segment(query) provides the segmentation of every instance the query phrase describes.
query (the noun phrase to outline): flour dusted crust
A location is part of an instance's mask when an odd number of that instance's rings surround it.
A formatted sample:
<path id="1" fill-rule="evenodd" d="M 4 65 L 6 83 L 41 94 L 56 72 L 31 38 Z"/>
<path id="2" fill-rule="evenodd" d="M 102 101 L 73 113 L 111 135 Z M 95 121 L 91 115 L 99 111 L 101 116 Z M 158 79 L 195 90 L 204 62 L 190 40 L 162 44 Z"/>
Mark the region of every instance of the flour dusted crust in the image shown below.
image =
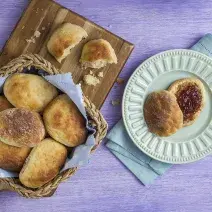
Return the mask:
<path id="1" fill-rule="evenodd" d="M 79 145 L 85 142 L 87 136 L 86 123 L 86 122 L 84 118 L 74 103 L 66 94 L 61 94 L 63 95 L 60 95 L 56 98 L 48 105 L 44 111 L 43 116 L 44 121 L 46 129 L 49 135 L 57 141 L 65 145 L 70 147 L 74 147 Z"/>
<path id="2" fill-rule="evenodd" d="M 33 147 L 35 146 L 44 139 L 45 135 L 45 129 L 43 123 L 39 114 L 35 112 L 24 109 L 14 108 L 10 109 L 8 109 L 1 112 L 0 113 L 0 141 L 12 146 L 21 147 Z"/>
<path id="3" fill-rule="evenodd" d="M 6 81 L 4 85 L 4 94 L 11 104 L 18 108 L 23 108 L 38 112 L 42 112 L 43 110 L 46 106 L 52 99 L 58 95 L 57 89 L 43 78 L 40 76 L 35 75 L 31 74 L 18 73 L 10 76 Z"/>
<path id="4" fill-rule="evenodd" d="M 64 23 L 54 31 L 49 41 L 48 42 L 47 47 L 50 54 L 53 55 L 58 62 L 61 63 L 64 58 L 68 56 L 69 53 L 70 55 L 70 50 L 76 46 L 82 39 L 87 37 L 88 35 L 86 31 L 81 27 L 77 25 L 69 23 Z"/>
<path id="5" fill-rule="evenodd" d="M 175 95 L 178 99 L 178 94 L 183 90 L 187 88 L 189 86 L 195 86 L 198 90 L 201 97 L 201 103 L 199 109 L 193 114 L 189 120 L 184 120 L 183 126 L 188 126 L 192 124 L 193 124 L 200 114 L 205 104 L 205 91 L 203 83 L 198 79 L 196 78 L 186 78 L 175 81 L 172 85 L 168 88 L 168 92 L 169 91 Z"/>
<path id="6" fill-rule="evenodd" d="M 165 137 L 174 134 L 177 130 L 181 128 L 183 124 L 183 115 L 176 100 L 176 97 L 171 93 L 167 91 L 163 90 L 160 91 L 154 92 L 150 94 L 149 94 L 144 104 L 144 117 L 150 132 L 151 132 L 159 136 Z"/>
<path id="7" fill-rule="evenodd" d="M 57 175 L 64 164 L 67 157 L 67 150 L 65 146 L 49 138 L 46 138 L 34 148 L 33 149 L 30 154 L 25 163 L 19 175 L 19 178 L 22 184 L 28 187 L 32 188 L 36 188 L 40 187 L 50 181 Z"/>
<path id="8" fill-rule="evenodd" d="M 87 68 L 89 67 L 98 69 L 103 67 L 107 65 L 108 64 L 117 63 L 117 58 L 114 50 L 109 42 L 103 39 L 99 39 L 95 40 L 92 40 L 85 44 L 83 48 L 81 57 L 80 61 L 83 67 Z"/>

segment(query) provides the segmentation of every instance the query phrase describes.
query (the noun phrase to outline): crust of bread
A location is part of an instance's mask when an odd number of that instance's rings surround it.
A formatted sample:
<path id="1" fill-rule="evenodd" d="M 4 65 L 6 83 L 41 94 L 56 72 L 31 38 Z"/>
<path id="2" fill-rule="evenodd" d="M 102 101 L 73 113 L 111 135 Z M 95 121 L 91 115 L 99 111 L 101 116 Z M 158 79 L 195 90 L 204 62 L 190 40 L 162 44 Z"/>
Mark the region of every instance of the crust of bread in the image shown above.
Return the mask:
<path id="1" fill-rule="evenodd" d="M 86 43 L 83 48 L 81 57 L 80 61 L 83 67 L 87 68 L 89 67 L 98 69 L 103 67 L 107 65 L 107 64 L 111 64 L 113 63 L 117 64 L 117 57 L 114 50 L 109 42 L 103 39 L 99 39 L 95 40 L 92 40 Z"/>
<path id="2" fill-rule="evenodd" d="M 197 86 L 201 94 L 202 98 L 201 106 L 200 107 L 198 111 L 193 115 L 191 120 L 184 121 L 183 126 L 188 126 L 194 123 L 199 116 L 205 104 L 205 91 L 203 83 L 198 79 L 196 78 L 186 78 L 178 80 L 171 84 L 172 85 L 168 88 L 168 92 L 169 91 L 175 95 L 180 91 L 178 90 L 183 90 L 186 86 L 195 85 Z"/>
<path id="3" fill-rule="evenodd" d="M 24 147 L 21 148 L 8 145 L 2 142 L 0 142 L 0 168 L 11 171 L 19 172 L 22 168 L 26 159 L 28 156 L 32 148 Z"/>
<path id="4" fill-rule="evenodd" d="M 57 141 L 65 145 L 70 147 L 74 147 L 79 145 L 85 142 L 87 136 L 86 123 L 85 119 L 84 118 L 76 106 L 73 102 L 66 94 L 62 94 L 55 98 L 47 107 L 44 111 L 43 116 L 44 123 L 47 131 L 49 135 Z"/>
<path id="5" fill-rule="evenodd" d="M 25 163 L 19 175 L 19 180 L 20 178 L 21 183 L 27 187 L 34 188 L 38 188 L 42 186 L 53 179 L 59 172 L 60 170 L 63 166 L 67 157 L 67 150 L 65 146 L 57 142 L 50 138 L 46 138 L 34 148 L 33 149 L 30 154 Z"/>
<path id="6" fill-rule="evenodd" d="M 62 62 L 62 60 L 70 54 L 70 50 L 76 46 L 80 41 L 88 36 L 87 32 L 81 27 L 77 25 L 69 23 L 64 23 L 54 31 L 50 39 L 47 44 L 47 47 L 50 54 L 54 56 L 56 60 L 60 63 Z"/>
<path id="7" fill-rule="evenodd" d="M 6 81 L 4 85 L 4 94 L 11 104 L 18 108 L 23 108 L 38 112 L 42 112 L 43 110 L 46 106 L 52 99 L 58 95 L 58 91 L 55 87 L 40 76 L 35 75 L 31 74 L 18 73 L 10 76 Z"/>
<path id="8" fill-rule="evenodd" d="M 177 102 L 175 95 L 167 91 L 163 90 L 155 92 L 153 92 L 149 94 L 144 104 L 144 116 L 145 120 L 150 132 L 162 137 L 166 137 L 171 135 L 173 134 L 182 127 L 183 123 L 183 115 Z"/>
<path id="9" fill-rule="evenodd" d="M 13 105 L 5 98 L 7 97 L 1 96 L 0 97 L 0 112 L 7 109 L 12 108 L 13 108 Z"/>
<path id="10" fill-rule="evenodd" d="M 45 130 L 44 125 L 39 114 L 35 112 L 24 109 L 14 108 L 10 109 L 8 109 L 1 112 L 0 113 L 0 141 L 5 143 L 6 144 L 18 147 L 33 147 L 35 146 L 44 139 L 45 135 Z"/>

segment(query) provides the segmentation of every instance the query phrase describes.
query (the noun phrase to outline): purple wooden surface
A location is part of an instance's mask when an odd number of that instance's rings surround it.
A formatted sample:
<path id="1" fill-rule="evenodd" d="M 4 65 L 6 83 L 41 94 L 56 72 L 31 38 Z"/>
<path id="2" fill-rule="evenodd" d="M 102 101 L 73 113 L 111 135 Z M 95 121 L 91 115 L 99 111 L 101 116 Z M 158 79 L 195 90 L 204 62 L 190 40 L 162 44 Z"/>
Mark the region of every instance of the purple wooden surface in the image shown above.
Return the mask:
<path id="1" fill-rule="evenodd" d="M 17 194 L 10 192 L 0 192 L 0 212 L 12 212 L 19 211 L 26 212 L 47 211 L 56 212 L 76 211 L 83 212 L 107 211 L 172 212 L 196 211 L 207 212 L 212 211 L 212 188 L 211 184 L 212 174 L 212 158 L 208 157 L 196 163 L 184 165 L 177 165 L 170 169 L 167 173 L 148 188 L 144 187 L 106 148 L 102 145 L 93 156 L 89 165 L 83 168 L 73 177 L 61 185 L 53 197 L 36 200 L 30 200 L 19 197 Z M 185 1 L 175 0 L 92 0 L 58 0 L 59 3 L 77 12 L 135 44 L 135 49 L 121 74 L 121 77 L 128 79 L 132 72 L 143 60 L 152 55 L 161 51 L 174 48 L 188 48 L 206 33 L 211 32 L 212 23 L 211 20 L 212 2 L 207 0 L 189 0 Z M 0 2 L 0 48 L 2 48 L 10 33 L 28 2 L 27 0 L 5 0 Z M 121 118 L 121 106 L 113 107 L 110 102 L 114 99 L 120 99 L 123 93 L 124 85 L 118 86 L 115 85 L 101 110 L 109 124 L 110 128 Z"/>

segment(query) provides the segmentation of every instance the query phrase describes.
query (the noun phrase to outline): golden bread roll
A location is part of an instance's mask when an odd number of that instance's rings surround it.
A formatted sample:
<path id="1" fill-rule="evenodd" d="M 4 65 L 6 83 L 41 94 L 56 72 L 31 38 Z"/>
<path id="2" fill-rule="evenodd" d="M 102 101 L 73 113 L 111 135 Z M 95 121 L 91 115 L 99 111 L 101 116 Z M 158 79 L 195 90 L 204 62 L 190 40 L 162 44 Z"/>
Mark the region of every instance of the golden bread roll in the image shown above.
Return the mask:
<path id="1" fill-rule="evenodd" d="M 83 48 L 81 57 L 80 61 L 83 67 L 88 68 L 88 67 L 92 68 L 96 68 L 98 69 L 103 67 L 107 65 L 107 64 L 111 64 L 113 63 L 117 64 L 117 58 L 114 50 L 109 42 L 103 39 L 99 39 L 95 40 L 92 40 L 85 44 Z"/>
<path id="2" fill-rule="evenodd" d="M 179 129 L 183 126 L 183 115 L 178 104 L 175 96 L 171 93 L 167 91 L 163 90 L 161 91 L 153 92 L 149 94 L 144 104 L 144 116 L 145 120 L 150 132 L 151 132 L 159 136 L 169 136 L 173 134 Z"/>
<path id="3" fill-rule="evenodd" d="M 40 116 L 38 113 L 24 109 L 15 108 L 11 108 L 0 112 L 0 141 L 4 142 L 6 144 L 18 147 L 33 147 L 37 145 L 45 136 L 45 128 L 42 121 Z"/>
<path id="4" fill-rule="evenodd" d="M 0 168 L 11 171 L 19 172 L 22 168 L 26 159 L 28 156 L 32 148 L 24 147 L 21 148 L 8 145 L 2 142 L 0 142 Z"/>
<path id="5" fill-rule="evenodd" d="M 37 188 L 42 186 L 53 179 L 59 172 L 60 170 L 63 166 L 66 160 L 67 156 L 67 150 L 65 146 L 49 138 L 46 138 L 34 148 L 33 149 L 30 154 L 25 163 L 19 175 L 19 180 L 20 178 L 21 183 L 27 187 L 33 188 Z"/>
<path id="6" fill-rule="evenodd" d="M 193 124 L 200 114 L 205 104 L 205 91 L 203 83 L 199 80 L 195 78 L 186 78 L 175 81 L 171 86 L 170 86 L 168 90 L 173 93 L 176 97 L 179 105 L 183 113 L 183 126 L 187 126 Z"/>
<path id="7" fill-rule="evenodd" d="M 4 94 L 11 104 L 18 108 L 23 108 L 31 110 L 38 112 L 41 112 L 52 99 L 57 96 L 58 93 L 56 88 L 55 87 L 40 76 L 29 74 L 18 73 L 10 76 L 6 81 L 4 85 Z"/>
<path id="8" fill-rule="evenodd" d="M 84 118 L 76 106 L 73 102 L 66 94 L 62 94 L 55 98 L 45 109 L 43 114 L 43 118 L 46 129 L 49 135 L 57 141 L 65 145 L 70 147 L 74 147 L 81 144 L 85 142 L 87 134 L 86 126 L 86 122 Z"/>
<path id="9" fill-rule="evenodd" d="M 13 108 L 13 106 L 4 96 L 0 96 L 0 112 L 7 109 L 12 108 Z"/>
<path id="10" fill-rule="evenodd" d="M 64 23 L 58 28 L 54 31 L 50 39 L 47 44 L 47 47 L 50 54 L 54 56 L 56 60 L 60 63 L 62 62 L 62 60 L 70 54 L 70 50 L 76 46 L 82 39 L 87 37 L 88 35 L 86 31 L 81 27 L 77 25 L 69 23 Z"/>

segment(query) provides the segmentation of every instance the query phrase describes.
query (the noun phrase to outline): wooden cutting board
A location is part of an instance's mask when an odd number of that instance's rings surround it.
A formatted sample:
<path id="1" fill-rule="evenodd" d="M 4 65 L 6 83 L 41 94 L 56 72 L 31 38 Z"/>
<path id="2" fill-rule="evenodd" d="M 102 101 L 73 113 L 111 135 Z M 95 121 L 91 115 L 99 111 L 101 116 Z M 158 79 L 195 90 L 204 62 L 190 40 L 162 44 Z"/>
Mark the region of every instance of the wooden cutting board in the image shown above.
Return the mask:
<path id="1" fill-rule="evenodd" d="M 6 43 L 0 55 L 0 67 L 4 66 L 12 59 L 24 53 L 35 53 L 40 55 L 49 61 L 64 73 L 71 72 L 76 84 L 82 80 L 84 75 L 89 73 L 90 69 L 83 70 L 80 66 L 79 61 L 83 45 L 89 40 L 101 38 L 108 40 L 115 50 L 118 60 L 118 64 L 109 65 L 104 68 L 92 71 L 96 73 L 103 71 L 104 77 L 100 79 L 101 83 L 95 86 L 89 86 L 82 83 L 82 88 L 85 95 L 99 108 L 101 107 L 106 97 L 113 85 L 117 77 L 121 71 L 129 56 L 133 49 L 133 44 L 130 43 L 81 16 L 63 7 L 57 3 L 51 0 L 32 0 Z M 89 36 L 73 49 L 72 48 L 71 53 L 60 65 L 48 52 L 46 46 L 48 40 L 54 30 L 63 22 L 69 22 L 82 26 L 87 32 Z M 36 38 L 34 43 L 25 41 L 34 35 L 35 31 L 39 31 L 41 33 L 40 37 Z"/>

